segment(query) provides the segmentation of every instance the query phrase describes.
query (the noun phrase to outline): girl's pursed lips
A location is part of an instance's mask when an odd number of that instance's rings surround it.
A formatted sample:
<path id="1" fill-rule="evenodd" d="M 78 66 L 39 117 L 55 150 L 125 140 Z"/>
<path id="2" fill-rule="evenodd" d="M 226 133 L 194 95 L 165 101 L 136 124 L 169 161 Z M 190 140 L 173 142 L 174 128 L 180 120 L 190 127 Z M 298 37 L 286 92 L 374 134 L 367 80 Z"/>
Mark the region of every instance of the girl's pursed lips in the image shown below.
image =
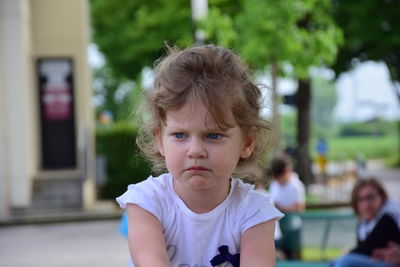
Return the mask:
<path id="1" fill-rule="evenodd" d="M 200 166 L 192 166 L 188 168 L 187 169 L 187 170 L 196 171 L 204 171 L 208 170 L 207 168 Z"/>

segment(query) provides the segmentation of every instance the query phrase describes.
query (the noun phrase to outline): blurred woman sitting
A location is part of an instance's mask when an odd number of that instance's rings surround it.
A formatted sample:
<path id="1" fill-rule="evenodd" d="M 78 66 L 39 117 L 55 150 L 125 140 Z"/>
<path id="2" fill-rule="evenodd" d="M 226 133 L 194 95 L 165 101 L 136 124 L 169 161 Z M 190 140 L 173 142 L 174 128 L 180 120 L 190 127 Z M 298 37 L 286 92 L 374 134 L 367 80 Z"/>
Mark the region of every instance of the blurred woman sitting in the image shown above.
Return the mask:
<path id="1" fill-rule="evenodd" d="M 333 263 L 333 267 L 377 267 L 400 266 L 400 256 L 396 255 L 396 251 L 395 247 L 399 248 L 400 240 L 400 204 L 388 199 L 386 191 L 380 183 L 373 178 L 359 180 L 353 189 L 351 199 L 351 204 L 359 220 L 357 228 L 357 245 L 351 252 L 343 256 Z M 400 253 L 400 249 L 397 249 L 398 253 Z"/>

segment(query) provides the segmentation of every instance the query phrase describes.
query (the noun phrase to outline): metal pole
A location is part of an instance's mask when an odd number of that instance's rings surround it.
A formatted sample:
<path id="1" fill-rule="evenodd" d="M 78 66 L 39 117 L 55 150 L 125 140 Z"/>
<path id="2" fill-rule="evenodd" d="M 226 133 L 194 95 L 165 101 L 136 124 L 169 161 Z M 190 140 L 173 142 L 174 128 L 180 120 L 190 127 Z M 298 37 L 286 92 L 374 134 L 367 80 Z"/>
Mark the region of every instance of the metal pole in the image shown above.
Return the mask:
<path id="1" fill-rule="evenodd" d="M 191 0 L 192 19 L 194 24 L 194 32 L 195 44 L 198 45 L 203 45 L 205 40 L 205 33 L 202 29 L 197 29 L 197 25 L 196 25 L 198 21 L 206 17 L 208 12 L 208 0 Z"/>

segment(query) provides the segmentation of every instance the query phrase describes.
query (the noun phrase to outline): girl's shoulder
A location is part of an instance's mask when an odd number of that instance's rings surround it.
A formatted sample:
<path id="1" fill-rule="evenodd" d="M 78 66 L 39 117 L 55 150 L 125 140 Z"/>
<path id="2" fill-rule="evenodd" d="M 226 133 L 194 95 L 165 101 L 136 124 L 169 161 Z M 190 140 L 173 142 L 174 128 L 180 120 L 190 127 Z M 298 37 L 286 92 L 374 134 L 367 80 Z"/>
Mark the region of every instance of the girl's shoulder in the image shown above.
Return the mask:
<path id="1" fill-rule="evenodd" d="M 254 200 L 271 201 L 271 199 L 269 193 L 261 191 L 255 189 L 254 185 L 252 185 L 248 183 L 246 183 L 241 180 L 237 178 L 233 178 L 234 180 L 233 187 L 234 185 L 234 190 L 233 194 L 234 194 L 236 199 L 240 202 L 246 202 Z"/>
<path id="2" fill-rule="evenodd" d="M 130 184 L 128 187 L 128 191 L 131 190 L 139 189 L 144 191 L 145 192 L 150 191 L 148 192 L 159 193 L 165 193 L 169 188 L 172 180 L 172 176 L 168 173 L 165 173 L 155 177 L 154 176 L 150 176 L 145 180 L 136 184 Z"/>
<path id="3" fill-rule="evenodd" d="M 171 198 L 172 178 L 170 174 L 163 174 L 157 177 L 150 176 L 145 180 L 139 183 L 129 185 L 127 191 L 116 199 L 118 203 L 121 208 L 126 208 L 126 205 L 130 203 L 138 205 L 153 213 L 160 213 L 161 209 L 166 209 Z"/>
<path id="4" fill-rule="evenodd" d="M 238 179 L 235 183 L 235 187 L 232 193 L 232 200 L 230 208 L 235 217 L 234 221 L 239 224 L 242 231 L 242 233 L 247 229 L 259 223 L 267 221 L 273 219 L 280 218 L 284 215 L 280 211 L 276 209 L 271 200 L 269 194 L 255 190 L 253 185 L 247 184 Z"/>
<path id="5" fill-rule="evenodd" d="M 249 184 L 245 183 L 239 179 L 237 180 L 234 191 L 232 195 L 234 207 L 235 205 L 238 210 L 244 210 L 252 212 L 263 208 L 267 208 L 274 212 L 275 209 L 272 200 L 269 193 L 260 191 L 254 189 L 254 186 Z"/>

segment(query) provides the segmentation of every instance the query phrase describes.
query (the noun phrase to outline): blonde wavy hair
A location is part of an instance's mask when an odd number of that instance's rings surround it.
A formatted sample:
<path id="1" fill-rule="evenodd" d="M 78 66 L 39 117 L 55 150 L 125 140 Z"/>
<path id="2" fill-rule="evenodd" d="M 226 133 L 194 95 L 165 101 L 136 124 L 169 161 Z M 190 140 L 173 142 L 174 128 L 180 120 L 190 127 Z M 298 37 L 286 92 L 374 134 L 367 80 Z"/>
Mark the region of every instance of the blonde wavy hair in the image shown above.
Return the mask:
<path id="1" fill-rule="evenodd" d="M 253 135 L 255 139 L 255 149 L 249 158 L 240 158 L 234 176 L 248 178 L 254 176 L 255 169 L 264 167 L 263 156 L 270 146 L 272 136 L 272 127 L 270 123 L 261 117 L 262 95 L 260 90 L 251 80 L 246 68 L 238 56 L 228 49 L 212 45 L 206 45 L 186 49 L 181 51 L 177 48 L 167 47 L 167 56 L 156 62 L 154 87 L 144 92 L 144 97 L 140 111 L 142 112 L 141 121 L 137 142 L 144 155 L 150 160 L 153 166 L 153 171 L 158 172 L 166 169 L 164 157 L 159 153 L 156 143 L 155 134 L 165 123 L 167 111 L 180 109 L 184 104 L 193 99 L 200 100 L 205 106 L 220 128 L 224 130 L 233 126 L 225 114 L 230 111 L 245 136 Z"/>

